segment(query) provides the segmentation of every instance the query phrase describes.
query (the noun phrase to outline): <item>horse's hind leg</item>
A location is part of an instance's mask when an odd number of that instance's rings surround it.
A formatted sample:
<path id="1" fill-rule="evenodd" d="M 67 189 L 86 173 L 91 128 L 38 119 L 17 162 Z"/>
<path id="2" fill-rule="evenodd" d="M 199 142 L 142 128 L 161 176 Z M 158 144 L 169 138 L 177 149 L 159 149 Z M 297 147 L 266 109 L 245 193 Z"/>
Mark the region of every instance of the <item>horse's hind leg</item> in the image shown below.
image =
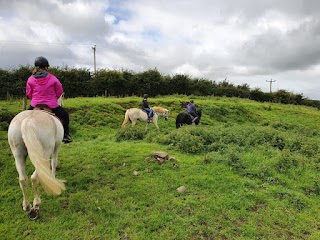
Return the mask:
<path id="1" fill-rule="evenodd" d="M 54 150 L 52 155 L 51 164 L 52 176 L 55 177 L 56 169 L 58 165 L 58 153 L 60 149 L 60 145 L 58 144 L 57 144 Z"/>
<path id="2" fill-rule="evenodd" d="M 20 154 L 14 153 L 15 161 L 16 168 L 19 175 L 19 184 L 22 191 L 23 197 L 22 207 L 24 211 L 29 211 L 31 207 L 30 203 L 28 199 L 28 178 L 26 174 L 26 154 Z"/>
<path id="3" fill-rule="evenodd" d="M 33 190 L 34 195 L 33 208 L 34 209 L 39 210 L 39 209 L 41 202 L 39 191 L 39 184 L 40 182 L 36 171 L 34 171 L 31 177 Z"/>
<path id="4" fill-rule="evenodd" d="M 156 127 L 158 131 L 160 131 L 157 121 L 154 120 L 153 122 Z"/>
<path id="5" fill-rule="evenodd" d="M 38 211 L 40 207 L 41 201 L 39 189 L 40 182 L 39 177 L 36 170 L 35 170 L 32 175 L 31 177 L 33 190 L 34 195 L 33 206 L 32 210 Z M 52 155 L 51 164 L 52 175 L 55 177 L 55 173 L 58 162 L 58 152 L 60 148 L 60 145 L 58 145 L 54 150 Z M 46 158 L 49 159 L 50 157 L 50 152 L 49 150 L 46 154 Z M 36 215 L 35 218 L 37 217 Z"/>

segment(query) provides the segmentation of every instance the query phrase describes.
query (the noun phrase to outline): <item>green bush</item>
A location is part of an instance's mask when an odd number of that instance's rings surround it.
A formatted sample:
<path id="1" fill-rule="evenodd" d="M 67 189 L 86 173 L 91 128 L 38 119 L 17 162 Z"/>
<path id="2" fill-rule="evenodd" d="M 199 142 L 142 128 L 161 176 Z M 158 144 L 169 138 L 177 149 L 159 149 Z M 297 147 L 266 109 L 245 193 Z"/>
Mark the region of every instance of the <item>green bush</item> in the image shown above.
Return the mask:
<path id="1" fill-rule="evenodd" d="M 204 139 L 200 136 L 192 135 L 187 133 L 187 134 L 181 131 L 176 135 L 176 141 L 178 138 L 179 142 L 178 140 L 176 144 L 177 149 L 181 151 L 181 152 L 192 153 L 199 153 L 203 152 L 204 148 Z"/>
<path id="2" fill-rule="evenodd" d="M 318 179 L 314 180 L 313 180 L 311 184 L 308 186 L 303 187 L 303 189 L 306 195 L 309 196 L 313 195 L 320 196 L 320 180 Z"/>
<path id="3" fill-rule="evenodd" d="M 0 111 L 0 130 L 7 130 L 11 121 L 15 115 L 7 110 L 3 109 L 1 110 Z"/>
<path id="4" fill-rule="evenodd" d="M 293 168 L 295 168 L 299 166 L 299 156 L 291 154 L 288 150 L 284 150 L 278 159 L 275 168 L 276 170 L 281 173 L 286 172 Z"/>
<path id="5" fill-rule="evenodd" d="M 128 126 L 128 127 L 121 129 L 116 133 L 116 141 L 133 140 L 140 140 L 144 139 L 146 133 L 145 128 L 143 128 L 138 126 L 132 127 L 133 126 Z"/>

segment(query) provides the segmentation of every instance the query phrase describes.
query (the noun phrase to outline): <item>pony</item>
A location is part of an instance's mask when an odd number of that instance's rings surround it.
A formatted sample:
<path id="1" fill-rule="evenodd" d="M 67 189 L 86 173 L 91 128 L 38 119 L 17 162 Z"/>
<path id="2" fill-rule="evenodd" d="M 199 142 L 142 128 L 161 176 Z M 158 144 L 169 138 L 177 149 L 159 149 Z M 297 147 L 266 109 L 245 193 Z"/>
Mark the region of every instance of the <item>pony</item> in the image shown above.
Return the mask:
<path id="1" fill-rule="evenodd" d="M 177 117 L 176 118 L 176 127 L 177 129 L 181 127 L 185 124 L 190 125 L 192 124 L 192 117 L 187 113 L 179 113 Z M 194 121 L 195 125 L 198 125 L 200 121 L 201 117 L 202 114 L 200 109 L 196 112 L 198 116 L 198 118 Z"/>
<path id="2" fill-rule="evenodd" d="M 138 119 L 139 120 L 146 122 L 148 121 L 148 117 L 147 113 L 140 109 L 136 108 L 132 108 L 125 111 L 125 117 L 121 127 L 124 128 L 126 124 L 130 121 L 132 122 L 132 126 L 136 126 L 135 125 Z M 158 119 L 158 114 L 155 112 L 153 112 L 152 122 L 156 127 L 159 132 Z M 148 127 L 149 123 L 147 123 L 146 128 L 147 131 Z"/>
<path id="3" fill-rule="evenodd" d="M 15 159 L 15 163 L 19 178 L 19 184 L 22 191 L 23 197 L 22 207 L 24 211 L 29 211 L 29 220 L 37 220 L 41 202 L 39 192 L 39 184 L 41 184 L 43 188 L 48 195 L 60 195 L 65 188 L 64 180 L 62 180 L 55 178 L 55 174 L 58 161 L 58 155 L 62 142 L 64 131 L 63 126 L 58 118 L 51 114 L 41 110 L 25 110 L 16 115 L 12 120 L 8 129 L 8 141 L 13 155 Z M 32 186 L 34 195 L 33 205 L 30 204 L 28 197 L 28 178 L 26 172 L 26 160 L 28 155 L 35 169 L 31 177 Z"/>
<path id="4" fill-rule="evenodd" d="M 150 108 L 160 116 L 163 116 L 165 120 L 168 120 L 169 112 L 169 110 L 165 108 L 157 106 Z"/>

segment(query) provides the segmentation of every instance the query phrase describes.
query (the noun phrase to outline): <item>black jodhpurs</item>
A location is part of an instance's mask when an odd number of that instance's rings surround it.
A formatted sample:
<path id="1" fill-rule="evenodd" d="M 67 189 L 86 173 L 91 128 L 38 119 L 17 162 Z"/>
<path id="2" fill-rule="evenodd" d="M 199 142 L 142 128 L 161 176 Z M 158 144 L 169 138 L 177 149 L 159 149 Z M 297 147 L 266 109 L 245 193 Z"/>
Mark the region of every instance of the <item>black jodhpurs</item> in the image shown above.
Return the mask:
<path id="1" fill-rule="evenodd" d="M 188 113 L 195 118 L 199 116 L 195 113 L 193 112 Z"/>
<path id="2" fill-rule="evenodd" d="M 69 115 L 67 111 L 63 108 L 61 106 L 57 106 L 59 107 L 53 108 L 51 109 L 56 116 L 60 119 L 63 125 L 65 135 L 69 135 Z M 28 109 L 28 110 L 32 110 L 35 108 L 30 105 Z"/>

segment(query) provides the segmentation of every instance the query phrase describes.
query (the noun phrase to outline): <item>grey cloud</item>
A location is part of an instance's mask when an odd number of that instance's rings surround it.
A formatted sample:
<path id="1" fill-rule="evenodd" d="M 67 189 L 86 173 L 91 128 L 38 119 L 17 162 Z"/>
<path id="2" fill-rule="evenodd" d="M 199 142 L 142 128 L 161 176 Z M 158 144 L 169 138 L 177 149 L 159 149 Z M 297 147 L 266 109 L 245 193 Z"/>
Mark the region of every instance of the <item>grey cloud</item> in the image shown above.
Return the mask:
<path id="1" fill-rule="evenodd" d="M 0 0 L 0 67 L 16 67 L 20 64 L 33 64 L 34 58 L 39 55 L 47 56 L 52 66 L 80 66 L 93 68 L 92 44 L 97 44 L 97 68 L 114 68 L 141 71 L 156 67 L 161 73 L 166 74 L 181 70 L 199 77 L 203 77 L 214 80 L 222 80 L 226 77 L 237 84 L 246 83 L 255 86 L 266 85 L 265 79 L 274 78 L 278 80 L 275 86 L 292 86 L 293 80 L 297 83 L 293 90 L 297 92 L 305 92 L 300 86 L 307 84 L 304 88 L 309 94 L 311 89 L 320 89 L 317 85 L 320 50 L 320 1 L 316 0 L 240 0 L 196 0 L 176 1 L 152 0 L 58 0 L 12 0 Z M 312 97 L 319 98 L 313 90 Z M 309 73 L 308 79 L 302 79 Z"/>
<path id="2" fill-rule="evenodd" d="M 7 10 L 10 9 L 12 15 L 4 14 L 3 17 L 22 19 L 28 22 L 32 21 L 35 26 L 40 28 L 46 26 L 47 23 L 57 26 L 70 40 L 85 41 L 101 41 L 105 35 L 110 31 L 110 27 L 104 18 L 104 9 L 99 8 L 99 6 L 92 1 L 93 5 L 86 10 L 89 12 L 82 13 L 78 13 L 77 4 L 76 6 L 77 1 L 63 1 L 59 6 L 57 2 L 38 0 L 28 1 L 19 0 L 15 1 L 6 1 L 6 6 L 2 0 L 0 6 Z"/>
<path id="3" fill-rule="evenodd" d="M 239 60 L 239 64 L 244 65 L 248 64 L 265 70 L 266 73 L 284 71 L 296 69 L 301 70 L 306 69 L 314 65 L 319 64 L 320 60 L 320 21 L 318 19 L 305 23 L 298 28 L 286 34 L 275 30 L 271 30 L 256 37 L 245 43 L 241 48 L 237 54 Z"/>

